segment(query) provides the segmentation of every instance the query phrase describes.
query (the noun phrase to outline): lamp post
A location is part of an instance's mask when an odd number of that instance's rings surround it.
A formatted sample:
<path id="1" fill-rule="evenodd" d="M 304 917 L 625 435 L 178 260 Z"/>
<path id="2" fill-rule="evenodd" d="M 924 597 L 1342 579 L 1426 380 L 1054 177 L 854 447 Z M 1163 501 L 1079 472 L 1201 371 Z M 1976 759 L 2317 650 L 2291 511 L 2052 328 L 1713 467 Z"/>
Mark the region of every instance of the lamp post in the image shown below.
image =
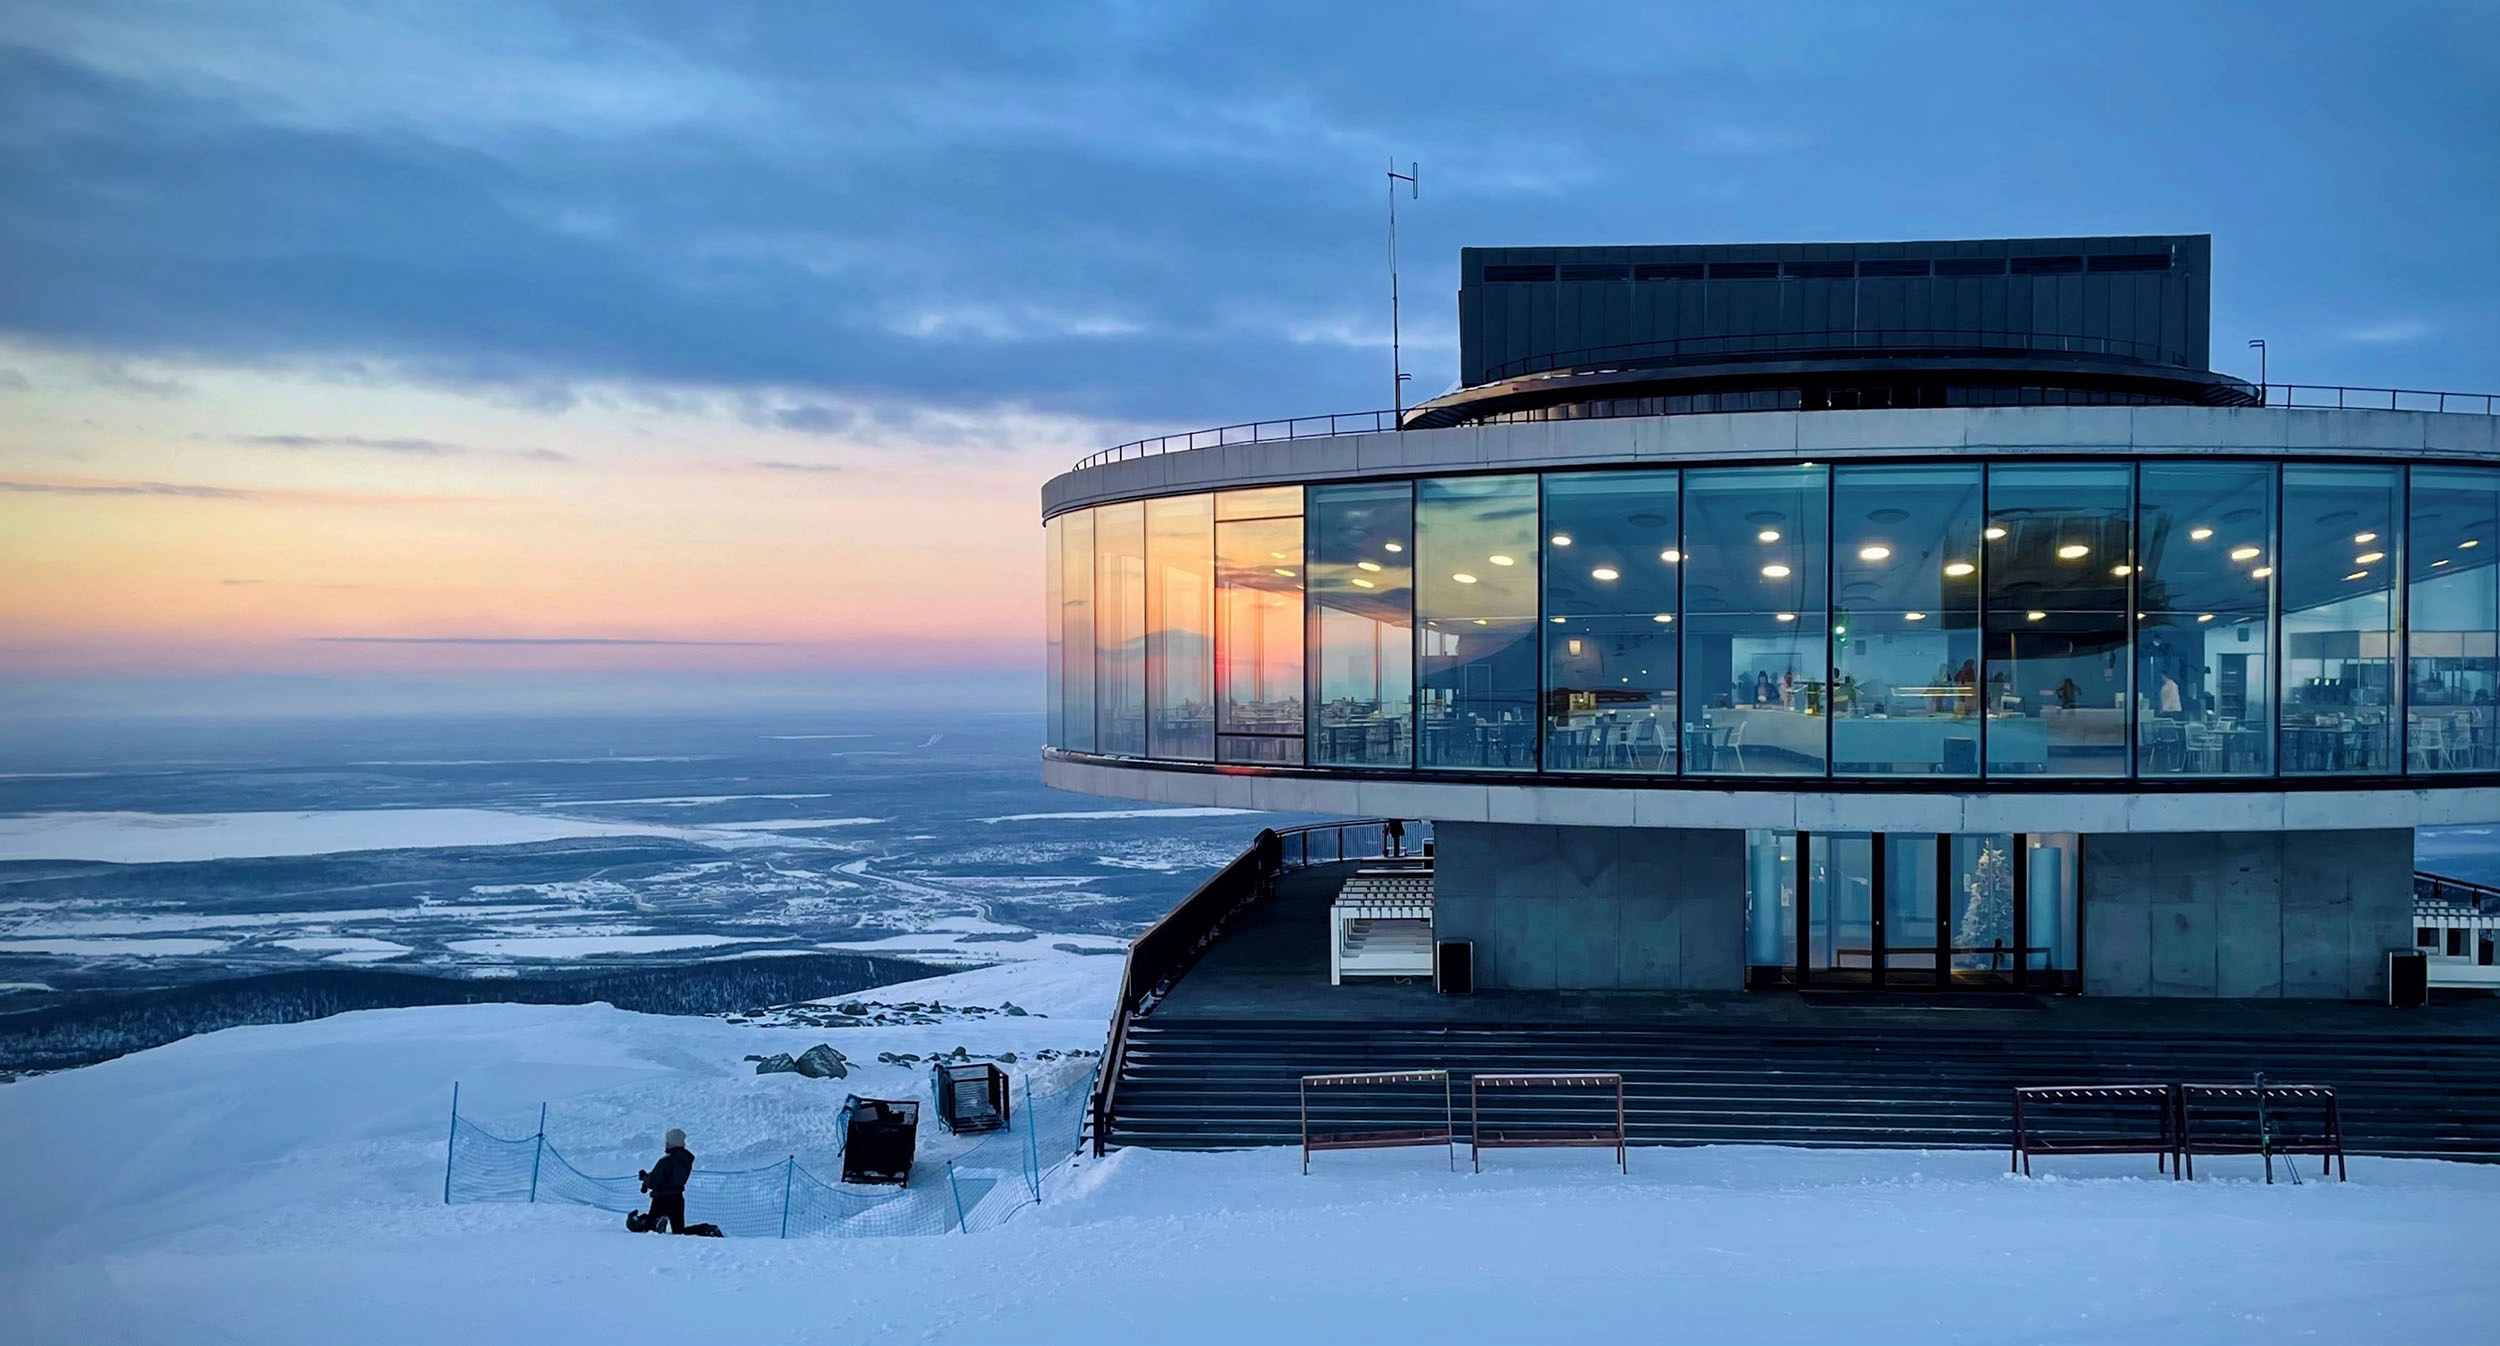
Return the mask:
<path id="1" fill-rule="evenodd" d="M 2260 405 L 2265 405 L 2269 399 L 2267 393 L 2267 342 L 2263 339 L 2252 339 L 2246 344 L 2258 352 L 2260 357 Z"/>
<path id="2" fill-rule="evenodd" d="M 1397 238 L 1395 208 L 1395 188 L 1401 181 L 1410 186 L 1410 199 L 1419 199 L 1419 167 L 1411 161 L 1407 174 L 1397 173 L 1393 159 L 1387 171 L 1389 256 L 1391 279 L 1393 388 L 1393 429 L 1403 430 L 1403 385 L 1407 378 L 1401 368 Z"/>

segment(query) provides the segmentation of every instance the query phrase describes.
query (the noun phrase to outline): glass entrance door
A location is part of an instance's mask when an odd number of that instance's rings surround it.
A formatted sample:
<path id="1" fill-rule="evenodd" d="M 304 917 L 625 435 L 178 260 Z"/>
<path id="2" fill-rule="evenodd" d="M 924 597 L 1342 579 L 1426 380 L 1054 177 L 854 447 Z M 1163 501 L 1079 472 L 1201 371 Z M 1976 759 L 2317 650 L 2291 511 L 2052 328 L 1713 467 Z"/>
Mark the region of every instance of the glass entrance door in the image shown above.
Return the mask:
<path id="1" fill-rule="evenodd" d="M 1816 833 L 1758 830 L 1748 834 L 1747 981 L 1753 987 L 1845 986 L 1907 991 L 1959 986 L 2055 991 L 2077 989 L 2076 934 L 2080 889 L 2079 838 L 2072 834 Z"/>

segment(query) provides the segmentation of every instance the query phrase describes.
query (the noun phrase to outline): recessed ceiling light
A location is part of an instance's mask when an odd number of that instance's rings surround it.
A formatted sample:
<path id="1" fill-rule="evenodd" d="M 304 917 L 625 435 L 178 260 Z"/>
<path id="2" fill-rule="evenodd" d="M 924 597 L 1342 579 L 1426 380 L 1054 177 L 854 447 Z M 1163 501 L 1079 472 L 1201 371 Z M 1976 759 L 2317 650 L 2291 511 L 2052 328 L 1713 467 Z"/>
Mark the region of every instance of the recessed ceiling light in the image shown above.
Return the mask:
<path id="1" fill-rule="evenodd" d="M 1288 577 L 1292 577 L 1295 573 L 1292 569 L 1280 567 L 1275 568 L 1275 573 L 1281 576 Z"/>
<path id="2" fill-rule="evenodd" d="M 1560 547 L 1567 547 L 1572 545 L 1572 539 L 1568 534 L 1556 533 L 1549 538 L 1552 545 Z"/>
<path id="3" fill-rule="evenodd" d="M 1464 572 L 1454 572 L 1451 577 L 1455 582 L 1463 584 L 1473 584 L 1478 582 L 1477 576 Z"/>
<path id="4" fill-rule="evenodd" d="M 1947 576 L 1958 577 L 1969 576 L 1975 572 L 1975 567 L 1972 563 L 1958 561 L 1947 564 L 1944 568 L 1944 572 Z"/>
<path id="5" fill-rule="evenodd" d="M 1775 614 L 1776 620 L 1782 622 L 1793 622 L 1796 618 L 1796 614 L 1792 612 L 1780 612 Z"/>
<path id="6" fill-rule="evenodd" d="M 2209 613 L 2204 613 L 2197 616 L 2196 621 L 2200 623 L 2207 623 L 2213 621 L 2215 614 Z"/>
<path id="7" fill-rule="evenodd" d="M 1860 559 L 1871 562 L 1878 562 L 1888 559 L 1891 554 L 1891 550 L 1888 546 L 1878 545 L 1871 545 L 1861 548 L 1858 554 Z"/>
<path id="8" fill-rule="evenodd" d="M 1775 543 L 1780 540 L 1782 535 L 1779 530 L 1765 528 L 1757 534 L 1758 541 L 1766 544 Z"/>
<path id="9" fill-rule="evenodd" d="M 2214 529 L 2208 526 L 2200 526 L 2192 529 L 2189 534 L 2190 538 L 2195 541 L 2202 541 L 2210 539 L 2214 534 Z"/>
<path id="10" fill-rule="evenodd" d="M 1290 559 L 1286 553 L 1278 551 L 1271 551 L 1270 555 L 1271 559 L 1280 560 Z"/>
<path id="11" fill-rule="evenodd" d="M 1600 567 L 1592 569 L 1591 574 L 1593 578 L 1601 582 L 1611 582 L 1619 579 L 1619 571 L 1611 567 Z"/>
<path id="12" fill-rule="evenodd" d="M 2273 573 L 2273 568 L 2269 566 L 2256 568 L 2250 572 L 2251 578 L 2261 580 L 2270 578 Z"/>
<path id="13" fill-rule="evenodd" d="M 2086 544 L 2075 543 L 2062 546 L 2057 549 L 2057 554 L 2060 558 L 2070 560 L 2079 559 L 2089 554 L 2090 549 Z"/>
<path id="14" fill-rule="evenodd" d="M 2349 574 L 2345 577 L 2346 581 L 2354 581 L 2366 578 L 2367 571 L 2357 571 Z"/>
<path id="15" fill-rule="evenodd" d="M 2479 539 L 2467 539 L 2462 541 L 2457 545 L 2461 548 L 2471 548 L 2479 545 Z"/>
<path id="16" fill-rule="evenodd" d="M 1777 579 L 1788 577 L 1791 573 L 1791 568 L 1785 565 L 1775 563 L 1763 566 L 1760 572 L 1766 577 Z"/>
<path id="17" fill-rule="evenodd" d="M 2031 610 L 2026 612 L 2026 620 L 2035 622 L 2043 620 L 2047 615 L 2045 611 L 2037 610 Z"/>
<path id="18" fill-rule="evenodd" d="M 1660 613 L 1653 616 L 1653 621 L 1660 624 L 1671 623 L 1674 619 L 1673 614 Z"/>
<path id="19" fill-rule="evenodd" d="M 2124 577 L 2132 573 L 2133 567 L 2123 563 L 2112 567 L 2111 572 L 2114 576 Z"/>
<path id="20" fill-rule="evenodd" d="M 2437 558 L 2431 563 L 2435 567 L 2450 565 L 2450 558 Z"/>
<path id="21" fill-rule="evenodd" d="M 2228 554 L 2233 561 L 2245 561 L 2254 559 L 2261 554 L 2261 548 L 2251 545 L 2245 545 L 2234 549 Z"/>
<path id="22" fill-rule="evenodd" d="M 2379 535 L 2373 531 L 2363 531 L 2355 534 L 2353 539 L 2356 544 L 2365 544 L 2375 541 Z"/>
<path id="23" fill-rule="evenodd" d="M 2007 531 L 2004 527 L 1991 525 L 1984 530 L 1983 536 L 1990 540 L 2001 540 L 2007 535 Z"/>
<path id="24" fill-rule="evenodd" d="M 1398 553 L 1403 551 L 1403 546 L 1400 542 L 1391 541 L 1384 544 L 1384 550 L 1393 553 Z"/>
<path id="25" fill-rule="evenodd" d="M 1488 619 L 1474 619 L 1474 624 L 1481 626 L 1488 625 Z"/>
<path id="26" fill-rule="evenodd" d="M 2355 561 L 2357 565 L 2369 565 L 2384 559 L 2385 553 L 2376 551 L 2356 555 Z"/>
<path id="27" fill-rule="evenodd" d="M 1367 589 L 1371 589 L 1375 587 L 1373 582 L 1358 577 L 1351 580 L 1351 584 L 1355 587 Z"/>
<path id="28" fill-rule="evenodd" d="M 1379 563 L 1368 560 L 1357 561 L 1358 568 L 1368 572 L 1378 572 L 1383 569 Z"/>
<path id="29" fill-rule="evenodd" d="M 1493 564 L 1499 566 L 1511 566 L 1515 564 L 1514 557 L 1502 554 L 1492 554 L 1487 559 Z"/>
<path id="30" fill-rule="evenodd" d="M 1926 619 L 1927 614 L 1923 612 L 1909 612 L 1904 614 L 1904 619 L 1908 621 L 1921 621 Z"/>
<path id="31" fill-rule="evenodd" d="M 1670 547 L 1659 554 L 1662 562 L 1669 564 L 1679 564 L 1682 558 L 1681 551 Z"/>
<path id="32" fill-rule="evenodd" d="M 1554 624 L 1565 624 L 1567 619 L 1561 616 L 1555 616 L 1549 620 Z"/>

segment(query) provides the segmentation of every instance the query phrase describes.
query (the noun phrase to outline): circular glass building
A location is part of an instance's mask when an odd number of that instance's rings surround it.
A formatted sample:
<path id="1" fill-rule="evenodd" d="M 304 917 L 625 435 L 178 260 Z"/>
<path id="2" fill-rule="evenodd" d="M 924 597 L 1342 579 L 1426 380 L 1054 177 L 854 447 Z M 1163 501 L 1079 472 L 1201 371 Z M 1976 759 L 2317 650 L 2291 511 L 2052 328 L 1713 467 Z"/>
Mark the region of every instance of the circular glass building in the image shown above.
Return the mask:
<path id="1" fill-rule="evenodd" d="M 1241 427 L 1112 450 L 1047 484 L 1049 782 L 1075 791 L 1178 803 L 1432 820 L 1437 845 L 1433 937 L 1470 943 L 1480 986 L 1562 989 L 1990 986 L 2121 995 L 2376 997 L 2390 950 L 2414 944 L 2413 828 L 2500 820 L 2500 405 L 2485 397 L 2253 385 L 2208 370 L 2206 237 L 1867 244 L 1468 250 L 1461 265 L 1462 388 L 1405 413 Z"/>

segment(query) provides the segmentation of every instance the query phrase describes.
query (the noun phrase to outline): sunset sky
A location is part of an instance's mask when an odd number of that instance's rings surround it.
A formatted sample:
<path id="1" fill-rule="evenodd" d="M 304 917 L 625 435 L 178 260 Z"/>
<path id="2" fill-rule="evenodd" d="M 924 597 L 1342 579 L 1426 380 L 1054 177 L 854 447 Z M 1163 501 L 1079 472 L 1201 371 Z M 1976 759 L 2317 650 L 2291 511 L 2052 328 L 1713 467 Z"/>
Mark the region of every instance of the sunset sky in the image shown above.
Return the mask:
<path id="1" fill-rule="evenodd" d="M 365 705 L 419 704 L 424 686 L 887 688 L 906 678 L 981 678 L 1039 704 L 1039 485 L 1090 449 L 1146 433 L 1387 403 L 1384 166 L 1420 160 L 1424 198 L 1403 205 L 1407 363 L 1423 396 L 1450 383 L 1459 246 L 2211 231 L 2218 366 L 2253 377 L 2246 339 L 2266 337 L 2276 380 L 2500 392 L 2500 5 L 2263 5 L 1123 6 L 531 3 L 409 5 L 33 0 L 0 10 L 0 669 L 14 714 L 101 705 L 299 703 L 307 686 L 385 688 Z"/>

